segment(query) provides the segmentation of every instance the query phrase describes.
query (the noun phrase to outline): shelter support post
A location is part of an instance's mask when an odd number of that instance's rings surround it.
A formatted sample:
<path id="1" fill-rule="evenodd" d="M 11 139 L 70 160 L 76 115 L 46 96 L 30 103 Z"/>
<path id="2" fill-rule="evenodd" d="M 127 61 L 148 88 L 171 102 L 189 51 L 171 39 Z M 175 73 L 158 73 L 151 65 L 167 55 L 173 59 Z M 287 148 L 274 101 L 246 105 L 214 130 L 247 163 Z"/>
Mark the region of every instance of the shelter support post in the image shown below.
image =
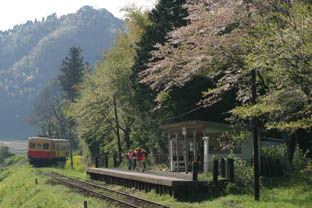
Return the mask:
<path id="1" fill-rule="evenodd" d="M 185 169 L 185 173 L 187 174 L 189 170 L 188 169 L 188 143 L 187 134 L 187 130 L 184 126 L 183 129 L 182 133 L 184 136 L 184 155 Z"/>
<path id="2" fill-rule="evenodd" d="M 194 128 L 192 132 L 193 134 L 193 148 L 194 158 L 194 162 L 197 162 L 197 147 L 196 149 L 197 145 L 196 135 L 197 133 L 196 128 Z"/>
<path id="3" fill-rule="evenodd" d="M 209 137 L 205 136 L 204 138 L 203 136 L 204 144 L 204 173 L 208 174 L 209 164 Z"/>
<path id="4" fill-rule="evenodd" d="M 168 143 L 169 155 L 169 159 L 170 171 L 172 172 L 174 171 L 174 167 L 173 154 L 173 141 L 172 141 L 170 136 L 170 132 L 168 130 Z"/>
<path id="5" fill-rule="evenodd" d="M 177 130 L 175 135 L 176 137 L 176 157 L 177 171 L 178 173 L 180 171 L 179 164 L 179 143 L 178 139 L 179 141 L 178 136 L 178 132 Z"/>
<path id="6" fill-rule="evenodd" d="M 197 150 L 196 146 L 197 148 L 196 134 L 197 132 L 195 127 L 192 132 L 193 134 L 193 143 L 194 159 L 192 164 L 193 168 L 192 167 L 193 171 L 193 181 L 197 181 L 198 171 L 197 156 Z"/>

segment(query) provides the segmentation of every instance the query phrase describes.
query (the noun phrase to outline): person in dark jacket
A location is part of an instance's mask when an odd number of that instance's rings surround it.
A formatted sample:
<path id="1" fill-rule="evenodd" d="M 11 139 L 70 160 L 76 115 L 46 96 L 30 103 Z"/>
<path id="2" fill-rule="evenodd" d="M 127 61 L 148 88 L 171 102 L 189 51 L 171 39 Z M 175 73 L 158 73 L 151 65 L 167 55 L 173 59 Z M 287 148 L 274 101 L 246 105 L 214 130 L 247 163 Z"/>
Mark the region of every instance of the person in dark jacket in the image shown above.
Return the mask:
<path id="1" fill-rule="evenodd" d="M 147 158 L 147 154 L 145 150 L 141 151 L 143 152 L 143 166 L 145 172 L 146 170 L 146 166 Z"/>
<path id="2" fill-rule="evenodd" d="M 132 162 L 132 154 L 133 156 L 132 150 L 129 150 L 127 154 L 126 153 L 126 157 L 128 161 L 128 170 L 131 170 Z"/>
<path id="3" fill-rule="evenodd" d="M 136 151 L 137 153 L 136 149 L 132 154 L 133 166 L 133 170 L 136 170 L 137 163 L 136 162 Z"/>

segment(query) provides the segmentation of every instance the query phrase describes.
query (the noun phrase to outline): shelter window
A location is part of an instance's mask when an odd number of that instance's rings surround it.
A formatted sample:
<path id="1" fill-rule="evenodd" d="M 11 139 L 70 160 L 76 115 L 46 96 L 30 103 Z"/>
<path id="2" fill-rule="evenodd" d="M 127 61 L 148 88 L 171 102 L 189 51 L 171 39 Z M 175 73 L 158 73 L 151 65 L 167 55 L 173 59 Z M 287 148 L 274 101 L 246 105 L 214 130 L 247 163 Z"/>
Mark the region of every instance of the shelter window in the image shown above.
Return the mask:
<path id="1" fill-rule="evenodd" d="M 49 144 L 48 143 L 44 143 L 43 145 L 43 149 L 49 149 Z"/>
<path id="2" fill-rule="evenodd" d="M 193 141 L 191 140 L 189 140 L 189 151 L 192 152 L 193 152 Z"/>
<path id="3" fill-rule="evenodd" d="M 41 149 L 41 144 L 37 144 L 37 149 Z"/>
<path id="4" fill-rule="evenodd" d="M 35 149 L 35 143 L 29 143 L 29 148 L 31 149 Z"/>

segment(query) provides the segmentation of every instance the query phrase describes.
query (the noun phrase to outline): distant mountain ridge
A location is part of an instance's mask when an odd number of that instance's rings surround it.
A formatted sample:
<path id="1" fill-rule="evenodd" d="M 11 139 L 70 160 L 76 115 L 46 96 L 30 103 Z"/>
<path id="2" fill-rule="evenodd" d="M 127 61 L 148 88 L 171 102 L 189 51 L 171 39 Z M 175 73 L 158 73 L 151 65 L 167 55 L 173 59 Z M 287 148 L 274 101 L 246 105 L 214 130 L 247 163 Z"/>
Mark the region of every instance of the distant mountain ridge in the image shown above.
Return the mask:
<path id="1" fill-rule="evenodd" d="M 68 55 L 69 48 L 78 46 L 83 50 L 82 55 L 85 61 L 92 66 L 100 56 L 104 50 L 110 47 L 115 39 L 116 35 L 124 26 L 123 21 L 115 17 L 105 9 L 95 9 L 89 6 L 84 6 L 75 13 L 64 15 L 58 18 L 55 13 L 40 21 L 29 21 L 22 25 L 16 25 L 13 29 L 6 31 L 0 31 L 0 133 L 0 137 L 18 137 L 30 135 L 32 130 L 27 124 L 27 120 L 31 112 L 32 106 L 34 99 L 49 80 L 55 78 L 58 74 L 62 59 Z"/>

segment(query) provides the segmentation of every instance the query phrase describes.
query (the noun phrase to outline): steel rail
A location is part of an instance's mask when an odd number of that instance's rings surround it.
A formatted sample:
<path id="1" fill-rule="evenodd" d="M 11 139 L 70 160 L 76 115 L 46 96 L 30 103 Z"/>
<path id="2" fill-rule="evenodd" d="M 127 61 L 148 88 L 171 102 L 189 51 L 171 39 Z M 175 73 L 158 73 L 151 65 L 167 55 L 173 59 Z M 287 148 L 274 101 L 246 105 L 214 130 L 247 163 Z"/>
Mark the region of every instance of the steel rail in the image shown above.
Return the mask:
<path id="1" fill-rule="evenodd" d="M 86 191 L 95 195 L 101 198 L 110 200 L 127 206 L 133 208 L 137 208 L 137 205 L 130 204 L 126 202 L 116 199 L 101 193 L 99 193 L 84 187 L 78 185 L 70 182 L 63 179 L 57 178 L 58 177 L 51 175 L 53 174 L 46 174 L 49 176 L 57 180 L 62 181 L 62 182 L 75 187 Z M 62 177 L 64 177 L 63 175 Z"/>
<path id="2" fill-rule="evenodd" d="M 147 203 L 156 206 L 164 208 L 171 208 L 171 207 L 161 204 L 151 201 L 138 197 L 130 195 L 124 192 L 118 191 L 111 189 L 108 188 L 101 185 L 99 185 L 89 182 L 78 179 L 73 177 L 67 176 L 62 175 L 58 173 L 52 173 L 59 176 L 60 177 L 67 178 L 77 182 L 81 183 L 85 185 L 92 186 L 98 188 L 125 196 L 140 202 Z M 67 183 L 71 183 L 70 182 L 60 179 L 61 180 Z M 88 190 L 87 191 L 92 192 L 94 191 L 90 190 L 86 189 Z M 137 207 L 137 205 L 132 205 L 135 207 Z M 52 177 L 54 178 L 58 180 L 56 177 Z M 75 185 L 73 186 L 79 186 L 77 185 L 73 184 Z M 116 200 L 112 198 L 111 200 Z M 112 197 L 107 196 L 110 198 Z M 87 188 L 82 188 L 85 189 Z M 96 193 L 98 192 L 93 192 Z M 99 194 L 101 194 L 100 192 Z"/>
<path id="3" fill-rule="evenodd" d="M 171 207 L 161 204 L 160 204 L 156 202 L 151 201 L 135 196 L 130 195 L 124 192 L 119 191 L 111 189 L 108 188 L 101 185 L 94 184 L 86 181 L 82 181 L 76 178 L 71 177 L 69 176 L 65 176 L 73 180 L 79 181 L 79 182 L 87 184 L 91 186 L 92 186 L 103 189 L 109 191 L 126 196 L 143 202 L 148 203 L 161 207 L 165 208 L 169 208 Z"/>

